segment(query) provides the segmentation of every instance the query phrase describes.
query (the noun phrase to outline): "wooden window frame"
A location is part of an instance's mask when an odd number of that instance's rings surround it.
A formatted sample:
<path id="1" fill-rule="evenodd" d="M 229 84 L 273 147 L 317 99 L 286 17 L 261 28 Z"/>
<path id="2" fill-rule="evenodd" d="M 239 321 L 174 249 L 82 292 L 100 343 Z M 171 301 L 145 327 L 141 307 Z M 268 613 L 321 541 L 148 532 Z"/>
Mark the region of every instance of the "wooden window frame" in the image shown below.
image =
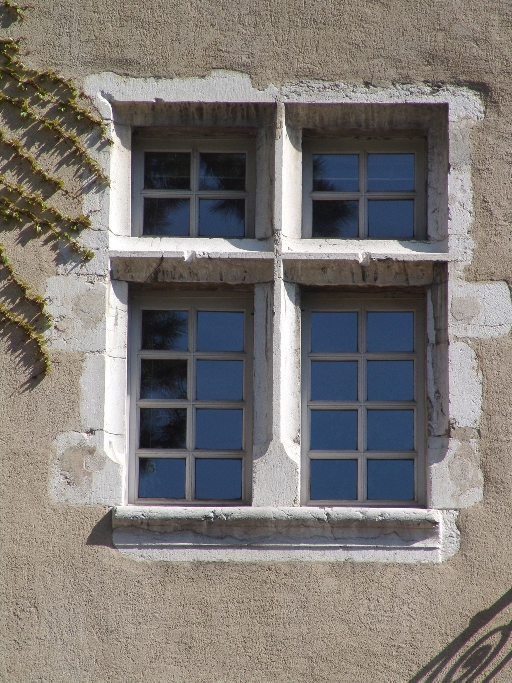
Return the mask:
<path id="1" fill-rule="evenodd" d="M 303 144 L 303 209 L 302 236 L 306 239 L 312 239 L 312 200 L 359 200 L 359 234 L 357 238 L 313 238 L 317 239 L 376 239 L 380 240 L 389 238 L 368 238 L 368 216 L 367 203 L 369 199 L 414 199 L 414 236 L 412 240 L 427 240 L 426 215 L 426 200 L 427 196 L 426 181 L 426 138 L 366 139 L 358 139 L 304 139 Z M 413 153 L 415 157 L 415 191 L 367 191 L 367 159 L 369 153 Z M 314 154 L 326 154 L 349 153 L 359 155 L 359 192 L 321 192 L 312 190 L 312 158 Z"/>
<path id="2" fill-rule="evenodd" d="M 337 292 L 324 294 L 308 292 L 302 295 L 302 382 L 301 386 L 302 402 L 302 422 L 301 437 L 302 464 L 301 495 L 302 505 L 348 507 L 410 507 L 425 506 L 427 502 L 426 479 L 426 445 L 427 441 L 425 408 L 426 404 L 426 374 L 425 355 L 426 351 L 425 298 L 421 295 L 417 296 L 397 293 L 380 296 Z M 358 401 L 328 401 L 328 408 L 335 409 L 340 407 L 358 409 L 358 449 L 353 451 L 310 451 L 310 406 L 323 407 L 323 402 L 310 400 L 311 373 L 310 365 L 312 358 L 320 360 L 358 360 Z M 365 451 L 365 414 L 368 407 L 381 409 L 394 408 L 414 409 L 414 451 Z M 415 401 L 369 401 L 365 400 L 366 382 L 366 362 L 369 356 L 389 357 L 395 360 L 414 360 L 415 366 L 414 373 Z M 367 310 L 390 311 L 414 311 L 414 352 L 370 353 L 364 351 L 366 335 L 363 314 Z M 368 500 L 366 494 L 366 463 L 367 459 L 414 459 L 415 497 L 411 501 Z M 358 353 L 310 353 L 311 315 L 313 311 L 337 312 L 358 311 Z M 310 500 L 310 459 L 349 459 L 358 461 L 358 500 Z"/>
<path id="3" fill-rule="evenodd" d="M 142 505 L 172 505 L 203 506 L 214 502 L 223 506 L 250 504 L 252 475 L 253 355 L 253 297 L 239 293 L 194 292 L 154 292 L 132 296 L 130 310 L 129 394 L 130 454 L 128 493 L 130 503 Z M 189 349 L 192 349 L 196 331 L 197 315 L 190 315 L 190 311 L 239 311 L 245 313 L 244 340 L 244 352 L 218 352 L 141 350 L 142 318 L 141 310 L 189 310 Z M 195 450 L 192 443 L 196 406 L 204 408 L 243 408 L 242 450 L 210 450 Z M 198 356 L 202 358 L 244 361 L 243 386 L 243 400 L 233 401 L 195 400 L 191 393 L 195 383 L 195 363 Z M 234 501 L 194 500 L 194 461 L 199 458 L 229 458 L 242 460 L 242 498 Z M 187 409 L 187 447 L 183 449 L 142 449 L 138 447 L 140 407 L 183 407 Z M 138 498 L 138 457 L 167 458 L 186 458 L 186 495 L 184 499 Z M 181 358 L 188 360 L 187 399 L 162 400 L 158 399 L 140 399 L 140 358 L 164 359 Z"/>
<path id="4" fill-rule="evenodd" d="M 219 239 L 242 239 L 254 237 L 255 221 L 256 171 L 256 151 L 255 140 L 250 138 L 227 138 L 207 139 L 199 137 L 184 137 L 179 139 L 167 138 L 139 137 L 134 141 L 132 153 L 132 236 L 159 238 L 170 238 L 165 235 L 143 235 L 143 216 L 144 198 L 190 198 L 190 231 L 188 235 L 174 237 L 170 239 L 184 239 L 198 237 L 202 239 L 211 239 L 212 237 L 198 235 L 199 215 L 199 199 L 245 199 L 245 236 L 235 238 L 225 237 Z M 199 176 L 199 156 L 201 152 L 210 153 L 237 152 L 246 154 L 246 191 L 198 190 Z M 144 152 L 191 152 L 191 190 L 161 190 L 144 188 Z"/>

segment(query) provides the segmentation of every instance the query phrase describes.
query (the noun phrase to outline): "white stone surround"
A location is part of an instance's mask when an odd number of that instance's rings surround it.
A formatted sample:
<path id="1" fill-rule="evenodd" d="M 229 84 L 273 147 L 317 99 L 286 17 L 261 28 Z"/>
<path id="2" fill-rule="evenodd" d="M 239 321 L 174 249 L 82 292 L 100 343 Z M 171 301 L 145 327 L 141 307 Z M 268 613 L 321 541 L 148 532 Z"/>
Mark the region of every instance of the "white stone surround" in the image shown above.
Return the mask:
<path id="1" fill-rule="evenodd" d="M 105 149 L 100 160 L 112 179 L 111 190 L 86 196 L 84 211 L 94 210 L 92 228 L 83 234 L 85 243 L 97 253 L 92 262 L 75 270 L 63 265 L 58 276 L 49 280 L 46 293 L 57 324 L 50 336 L 50 348 L 84 355 L 81 389 L 81 431 L 62 433 L 56 441 L 50 488 L 56 502 L 114 505 L 114 542 L 120 551 L 133 557 L 172 560 L 356 560 L 441 562 L 458 550 L 457 510 L 479 501 L 484 493 L 478 454 L 478 433 L 482 396 L 482 378 L 470 340 L 507 335 L 512 323 L 510 295 L 506 282 L 465 282 L 464 270 L 473 257 L 470 129 L 484 117 L 479 95 L 464 87 L 431 88 L 423 84 L 381 88 L 348 86 L 337 83 L 304 82 L 255 90 L 246 75 L 217 71 L 202 79 L 129 79 L 109 73 L 90 76 L 84 85 L 110 127 L 115 146 Z M 428 286 L 428 394 L 431 405 L 428 453 L 428 509 L 333 508 L 328 511 L 300 507 L 300 286 L 315 283 L 345 285 L 361 274 L 376 273 L 380 284 Z M 127 505 L 126 359 L 128 282 L 163 281 L 218 282 L 220 271 L 224 282 L 255 285 L 255 350 L 253 500 L 250 508 L 139 508 Z M 116 119 L 116 103 L 155 103 L 263 103 L 275 105 L 273 238 L 262 229 L 253 240 L 142 238 L 130 237 L 130 126 Z M 433 130 L 429 132 L 429 242 L 300 240 L 301 176 L 295 129 L 287 123 L 286 104 L 446 104 L 448 112 L 449 164 L 448 183 L 438 158 L 447 148 Z M 448 285 L 433 286 L 433 268 L 447 262 Z M 68 461 L 82 458 L 84 477 L 69 477 Z M 447 331 L 438 311 L 447 305 Z"/>

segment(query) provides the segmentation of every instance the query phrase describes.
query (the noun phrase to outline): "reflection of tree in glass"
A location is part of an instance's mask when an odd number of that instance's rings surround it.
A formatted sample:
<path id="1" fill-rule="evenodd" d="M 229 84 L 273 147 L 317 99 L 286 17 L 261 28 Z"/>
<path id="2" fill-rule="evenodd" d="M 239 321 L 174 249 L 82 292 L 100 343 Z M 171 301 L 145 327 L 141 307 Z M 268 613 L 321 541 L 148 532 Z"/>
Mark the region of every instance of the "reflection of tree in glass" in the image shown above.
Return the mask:
<path id="1" fill-rule="evenodd" d="M 312 237 L 358 237 L 358 201 L 334 200 L 328 201 L 313 201 L 313 222 Z"/>
<path id="2" fill-rule="evenodd" d="M 181 360 L 167 359 L 163 360 L 141 359 L 141 386 L 140 397 L 148 399 L 186 399 L 187 395 L 187 360 Z"/>
<path id="3" fill-rule="evenodd" d="M 226 218 L 233 217 L 239 222 L 243 223 L 245 219 L 245 199 L 226 199 L 224 200 L 218 200 L 211 204 L 210 212 L 220 214 Z"/>
<path id="4" fill-rule="evenodd" d="M 190 153 L 152 152 L 146 152 L 144 163 L 144 187 L 147 189 L 167 189 L 186 190 L 190 189 Z"/>
<path id="5" fill-rule="evenodd" d="M 155 459 L 151 458 L 139 458 L 139 470 L 140 474 L 144 474 L 146 475 L 154 473 L 156 469 Z"/>
<path id="6" fill-rule="evenodd" d="M 184 236 L 189 234 L 190 210 L 190 200 L 187 198 L 146 198 L 144 200 L 143 235 L 151 235 Z"/>
<path id="7" fill-rule="evenodd" d="M 236 190 L 245 190 L 245 172 L 246 162 L 244 153 L 202 153 L 200 156 L 200 190 L 225 190 L 229 191 Z"/>
<path id="8" fill-rule="evenodd" d="M 186 409 L 147 409 L 145 408 L 140 410 L 140 448 L 147 448 L 170 449 L 185 448 L 186 444 Z"/>
<path id="9" fill-rule="evenodd" d="M 326 177 L 327 173 L 326 164 L 323 155 L 313 155 L 313 191 L 335 191 L 336 189 L 335 185 L 328 181 Z"/>
<path id="10" fill-rule="evenodd" d="M 142 349 L 169 350 L 186 350 L 188 347 L 188 315 L 187 311 L 174 311 L 142 310 Z"/>

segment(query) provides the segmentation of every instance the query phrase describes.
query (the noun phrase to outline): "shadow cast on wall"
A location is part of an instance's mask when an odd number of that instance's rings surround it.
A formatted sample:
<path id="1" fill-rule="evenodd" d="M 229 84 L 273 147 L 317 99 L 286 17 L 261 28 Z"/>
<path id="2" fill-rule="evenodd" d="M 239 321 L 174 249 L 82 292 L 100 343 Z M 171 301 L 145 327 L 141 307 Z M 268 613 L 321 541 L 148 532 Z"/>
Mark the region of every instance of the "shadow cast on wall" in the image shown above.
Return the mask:
<path id="1" fill-rule="evenodd" d="M 416 674 L 407 683 L 486 683 L 490 681 L 512 681 L 512 666 L 509 666 L 512 659 L 512 588 L 503 595 L 503 596 L 487 609 L 478 613 L 472 618 L 468 627 Z"/>

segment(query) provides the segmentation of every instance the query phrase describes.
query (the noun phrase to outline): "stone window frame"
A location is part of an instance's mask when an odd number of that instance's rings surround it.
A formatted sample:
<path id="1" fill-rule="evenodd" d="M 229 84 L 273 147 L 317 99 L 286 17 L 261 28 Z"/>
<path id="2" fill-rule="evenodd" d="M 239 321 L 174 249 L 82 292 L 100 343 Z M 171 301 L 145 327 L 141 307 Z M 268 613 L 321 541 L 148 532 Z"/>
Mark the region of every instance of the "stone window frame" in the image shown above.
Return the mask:
<path id="1" fill-rule="evenodd" d="M 111 178 L 111 189 L 85 197 L 84 211 L 94 211 L 93 227 L 82 236 L 97 258 L 76 270 L 61 266 L 57 276 L 48 280 L 46 293 L 58 325 L 50 334 L 51 349 L 82 355 L 80 426 L 57 436 L 49 486 L 54 501 L 67 504 L 103 504 L 112 507 L 114 542 L 119 551 L 136 559 L 217 561 L 350 560 L 356 561 L 442 562 L 458 551 L 459 535 L 455 522 L 459 509 L 475 504 L 482 496 L 482 479 L 478 462 L 479 422 L 483 389 L 472 339 L 487 339 L 509 333 L 512 322 L 510 295 L 506 282 L 466 282 L 465 269 L 472 259 L 471 130 L 485 118 L 480 93 L 465 86 L 394 85 L 371 87 L 314 81 L 255 89 L 246 75 L 214 70 L 209 77 L 187 79 L 128 79 L 111 73 L 93 74 L 83 84 L 110 128 L 114 143 L 97 157 Z M 127 289 L 142 282 L 160 287 L 163 280 L 216 283 L 215 286 L 254 286 L 256 331 L 264 329 L 269 319 L 289 321 L 287 325 L 274 325 L 261 368 L 273 367 L 272 383 L 265 373 L 254 385 L 268 399 L 261 414 L 255 414 L 253 505 L 245 508 L 159 508 L 125 506 Z M 412 291 L 418 287 L 427 297 L 427 388 L 429 401 L 428 509 L 299 508 L 295 421 L 286 418 L 288 405 L 295 405 L 296 388 L 288 371 L 297 351 L 289 341 L 295 339 L 301 286 L 379 287 L 384 280 Z M 249 111 L 265 110 L 265 121 L 258 125 L 257 154 L 266 157 L 271 174 L 262 174 L 263 184 L 256 190 L 255 238 L 243 244 L 211 239 L 207 250 L 194 238 L 164 242 L 132 237 L 130 216 L 131 131 L 137 125 L 175 125 L 183 109 L 196 111 L 203 124 L 227 113 L 238 123 Z M 342 246 L 331 240 L 327 255 L 314 240 L 301 241 L 300 118 L 315 119 L 312 126 L 374 132 L 399 128 L 422 130 L 427 137 L 429 243 L 345 240 Z M 104 313 L 92 319 L 83 312 L 86 300 Z M 216 256 L 225 259 L 221 285 Z M 79 476 L 73 480 L 77 459 L 83 458 Z M 467 472 L 459 483 L 452 472 Z M 276 196 L 271 206 L 264 196 Z"/>

